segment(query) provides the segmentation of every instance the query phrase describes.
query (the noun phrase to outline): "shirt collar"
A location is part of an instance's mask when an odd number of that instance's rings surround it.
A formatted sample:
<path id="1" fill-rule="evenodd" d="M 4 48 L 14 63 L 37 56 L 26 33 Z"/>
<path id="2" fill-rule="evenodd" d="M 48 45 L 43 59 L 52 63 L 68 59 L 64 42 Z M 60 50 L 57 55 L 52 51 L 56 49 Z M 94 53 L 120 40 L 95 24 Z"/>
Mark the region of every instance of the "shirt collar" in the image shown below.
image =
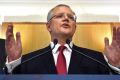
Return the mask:
<path id="1" fill-rule="evenodd" d="M 69 46 L 68 44 L 64 44 L 64 46 L 66 46 L 66 48 L 71 52 L 72 52 L 72 49 L 71 49 L 73 47 L 73 43 L 72 42 L 70 42 L 70 47 Z M 59 47 L 60 47 L 60 44 L 56 44 L 54 49 L 52 50 L 53 53 L 57 53 Z M 50 43 L 50 45 L 52 49 L 54 47 L 54 43 L 52 42 Z M 71 48 L 70 48 L 71 47 Z"/>

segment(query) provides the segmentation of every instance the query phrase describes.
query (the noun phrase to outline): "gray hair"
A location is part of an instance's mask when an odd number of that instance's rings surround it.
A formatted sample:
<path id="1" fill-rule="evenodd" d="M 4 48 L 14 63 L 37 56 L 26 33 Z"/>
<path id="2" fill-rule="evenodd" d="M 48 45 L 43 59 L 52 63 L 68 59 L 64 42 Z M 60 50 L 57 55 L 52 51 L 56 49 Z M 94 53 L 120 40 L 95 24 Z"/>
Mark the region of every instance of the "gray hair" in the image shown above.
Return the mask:
<path id="1" fill-rule="evenodd" d="M 60 4 L 56 6 L 49 11 L 47 17 L 47 22 L 49 22 L 53 16 L 53 12 L 56 8 L 61 7 L 67 7 L 71 9 L 70 6 L 69 6 L 65 4 Z M 73 11 L 72 12 L 75 14 Z"/>

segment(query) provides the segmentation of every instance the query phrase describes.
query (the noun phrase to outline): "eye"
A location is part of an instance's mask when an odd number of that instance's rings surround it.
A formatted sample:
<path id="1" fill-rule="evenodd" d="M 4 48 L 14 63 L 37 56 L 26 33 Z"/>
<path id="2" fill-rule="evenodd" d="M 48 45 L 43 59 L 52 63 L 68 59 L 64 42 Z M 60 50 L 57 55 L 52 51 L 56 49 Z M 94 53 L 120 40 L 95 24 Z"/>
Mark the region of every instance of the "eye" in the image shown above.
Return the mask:
<path id="1" fill-rule="evenodd" d="M 61 14 L 57 15 L 54 17 L 58 18 L 62 18 L 64 16 Z"/>
<path id="2" fill-rule="evenodd" d="M 73 20 L 74 22 L 75 18 L 74 15 L 68 15 L 69 19 Z"/>

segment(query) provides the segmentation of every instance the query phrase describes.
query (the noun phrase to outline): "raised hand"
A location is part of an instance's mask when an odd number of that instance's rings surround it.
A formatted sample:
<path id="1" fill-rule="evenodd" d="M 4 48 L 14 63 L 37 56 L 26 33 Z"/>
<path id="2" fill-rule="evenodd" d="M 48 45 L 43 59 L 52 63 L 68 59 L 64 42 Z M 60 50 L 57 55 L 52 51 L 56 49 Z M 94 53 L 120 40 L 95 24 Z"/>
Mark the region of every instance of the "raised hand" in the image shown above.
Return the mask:
<path id="1" fill-rule="evenodd" d="M 113 27 L 113 36 L 111 45 L 109 45 L 109 39 L 107 38 L 104 39 L 105 45 L 105 47 L 104 52 L 107 58 L 109 63 L 114 66 L 119 67 L 120 67 L 120 27 L 116 28 L 117 27 Z"/>
<path id="2" fill-rule="evenodd" d="M 17 59 L 21 57 L 22 51 L 22 46 L 21 41 L 20 32 L 17 32 L 16 35 L 16 40 L 15 40 L 13 32 L 13 25 L 11 24 L 9 24 L 6 32 L 6 37 L 5 46 L 8 57 L 8 62 L 10 62 Z"/>

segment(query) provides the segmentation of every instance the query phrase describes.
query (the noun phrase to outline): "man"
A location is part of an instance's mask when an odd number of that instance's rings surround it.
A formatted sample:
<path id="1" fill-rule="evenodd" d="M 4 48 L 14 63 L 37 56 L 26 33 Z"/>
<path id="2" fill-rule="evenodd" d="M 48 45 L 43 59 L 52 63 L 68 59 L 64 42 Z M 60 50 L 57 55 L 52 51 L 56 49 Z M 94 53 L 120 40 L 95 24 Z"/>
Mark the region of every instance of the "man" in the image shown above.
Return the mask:
<path id="1" fill-rule="evenodd" d="M 13 26 L 12 24 L 8 25 L 8 28 L 6 32 L 6 51 L 8 55 L 8 58 L 6 64 L 9 73 L 11 72 L 17 74 L 103 74 L 116 73 L 116 71 L 119 71 L 118 67 L 120 67 L 120 42 L 120 28 L 114 28 L 113 31 L 113 40 L 111 45 L 109 45 L 109 41 L 108 38 L 105 38 L 105 56 L 104 56 L 99 52 L 83 48 L 79 47 L 78 47 L 72 43 L 72 38 L 75 32 L 76 28 L 76 16 L 75 14 L 68 5 L 60 4 L 62 5 L 58 5 L 49 11 L 47 18 L 47 23 L 46 25 L 49 32 L 51 36 L 51 41 L 50 45 L 44 48 L 21 57 L 22 49 L 20 33 L 18 31 L 16 34 L 16 42 L 13 35 Z M 106 60 L 104 59 L 105 57 L 106 59 Z"/>
<path id="2" fill-rule="evenodd" d="M 0 39 L 0 73 L 2 73 L 2 70 L 5 65 L 6 56 L 5 51 L 5 40 L 4 39 Z"/>

